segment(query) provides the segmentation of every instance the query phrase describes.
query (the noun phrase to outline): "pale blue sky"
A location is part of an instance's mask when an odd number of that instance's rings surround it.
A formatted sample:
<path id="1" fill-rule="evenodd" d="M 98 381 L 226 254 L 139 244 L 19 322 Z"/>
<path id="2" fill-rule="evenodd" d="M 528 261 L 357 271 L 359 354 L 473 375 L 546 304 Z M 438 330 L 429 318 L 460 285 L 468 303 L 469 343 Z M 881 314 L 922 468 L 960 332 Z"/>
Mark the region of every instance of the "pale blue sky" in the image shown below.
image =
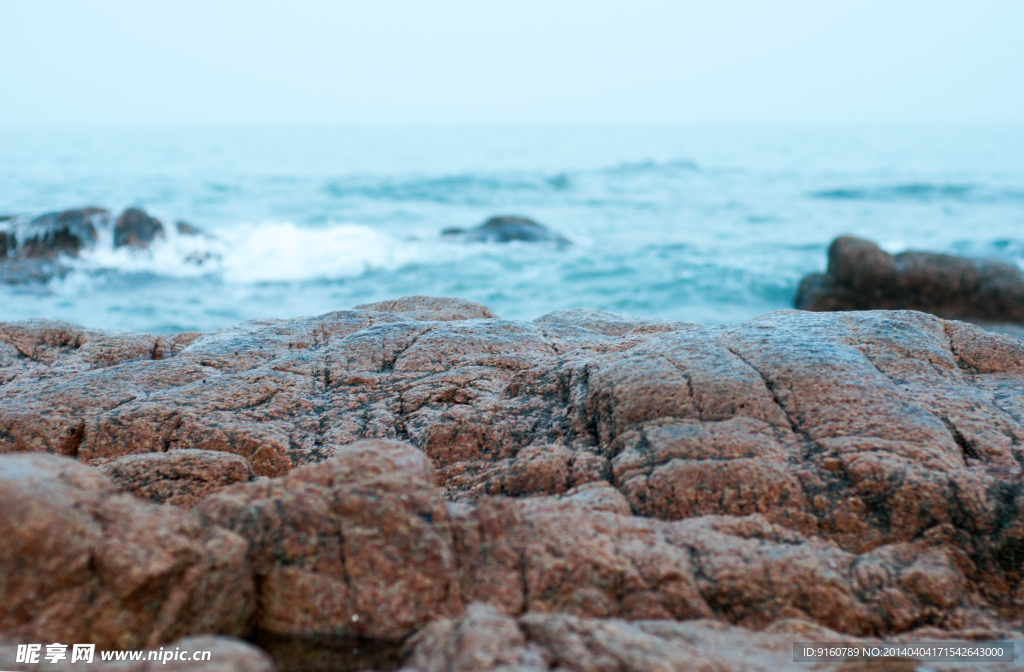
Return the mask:
<path id="1" fill-rule="evenodd" d="M 102 0 L 75 2 L 0 0 L 0 124 L 334 124 L 359 123 L 570 123 L 730 121 L 1024 121 L 1024 0 L 734 0 L 682 1 L 518 0 L 514 2 L 399 1 L 161 2 Z"/>

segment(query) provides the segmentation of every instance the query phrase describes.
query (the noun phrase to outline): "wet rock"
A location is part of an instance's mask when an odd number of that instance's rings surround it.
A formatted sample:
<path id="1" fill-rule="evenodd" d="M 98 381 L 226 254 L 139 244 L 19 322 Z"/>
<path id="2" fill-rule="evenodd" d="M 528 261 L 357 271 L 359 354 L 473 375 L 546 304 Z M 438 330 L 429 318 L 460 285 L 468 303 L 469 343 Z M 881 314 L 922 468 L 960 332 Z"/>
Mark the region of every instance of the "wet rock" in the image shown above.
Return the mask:
<path id="1" fill-rule="evenodd" d="M 355 306 L 356 310 L 392 313 L 408 319 L 420 321 L 445 321 L 494 318 L 498 317 L 490 309 L 479 303 L 465 299 L 445 297 L 417 296 L 408 296 L 399 299 Z"/>
<path id="2" fill-rule="evenodd" d="M 191 508 L 203 498 L 232 484 L 248 482 L 256 478 L 246 458 L 222 452 L 183 449 L 159 453 L 151 453 L 126 456 L 112 461 L 100 467 L 100 471 L 109 477 L 121 491 L 155 503 L 175 505 L 184 508 Z"/>
<path id="3" fill-rule="evenodd" d="M 6 260 L 9 256 L 13 256 L 16 250 L 17 244 L 16 236 L 12 232 L 0 231 L 0 261 Z"/>
<path id="4" fill-rule="evenodd" d="M 446 229 L 442 232 L 442 236 L 448 238 L 455 238 L 465 242 L 495 242 L 502 243 L 515 241 L 532 242 L 543 242 L 554 243 L 560 246 L 570 245 L 571 241 L 564 237 L 551 231 L 542 225 L 530 219 L 514 216 L 493 217 L 477 227 L 466 230 L 455 228 Z"/>
<path id="5" fill-rule="evenodd" d="M 182 235 L 191 236 L 195 236 L 204 234 L 202 230 L 184 221 L 178 220 L 175 225 L 177 232 Z"/>
<path id="6" fill-rule="evenodd" d="M 246 543 L 236 535 L 216 528 L 201 526 L 197 518 L 176 508 L 155 506 L 118 493 L 111 482 L 99 473 L 72 460 L 49 455 L 0 456 L 0 561 L 0 633 L 11 642 L 94 642 L 98 648 L 134 649 L 162 644 L 190 634 L 207 633 L 239 634 L 245 631 L 253 605 L 254 588 L 246 557 Z"/>
<path id="7" fill-rule="evenodd" d="M 118 217 L 114 227 L 114 248 L 129 247 L 136 249 L 144 249 L 157 240 L 165 237 L 163 224 L 159 220 L 148 215 L 143 209 L 129 208 Z"/>
<path id="8" fill-rule="evenodd" d="M 806 276 L 801 283 L 795 302 L 797 308 L 815 311 L 837 311 L 891 309 L 919 310 L 945 318 L 998 323 L 1024 323 L 1024 278 L 1019 268 L 1011 264 L 989 259 L 969 259 L 948 255 L 912 251 L 891 256 L 870 241 L 849 237 L 839 237 L 829 247 L 827 273 Z"/>
<path id="9" fill-rule="evenodd" d="M 110 213 L 103 208 L 89 207 L 86 208 L 44 214 L 19 227 L 16 233 L 20 246 L 16 256 L 25 259 L 51 259 L 61 255 L 76 257 L 84 249 L 92 246 L 98 238 L 97 227 L 105 225 Z"/>
<path id="10" fill-rule="evenodd" d="M 251 644 L 235 638 L 218 636 L 195 636 L 180 639 L 160 649 L 150 649 L 142 653 L 147 660 L 133 662 L 102 661 L 98 647 L 90 664 L 79 660 L 72 665 L 70 644 L 66 659 L 53 663 L 45 659 L 46 647 L 41 650 L 40 662 L 36 664 L 15 662 L 17 655 L 17 646 L 0 646 L 0 664 L 9 670 L 21 672 L 209 672 L 275 672 L 274 663 L 267 654 Z M 192 655 L 209 653 L 209 660 L 163 660 L 165 650 L 170 654 Z M 148 660 L 151 651 L 154 655 L 154 660 Z"/>
<path id="11" fill-rule="evenodd" d="M 15 258 L 0 262 L 0 283 L 7 284 L 17 284 L 44 283 L 56 277 L 63 277 L 69 271 L 68 267 L 53 260 L 47 259 L 21 259 Z"/>

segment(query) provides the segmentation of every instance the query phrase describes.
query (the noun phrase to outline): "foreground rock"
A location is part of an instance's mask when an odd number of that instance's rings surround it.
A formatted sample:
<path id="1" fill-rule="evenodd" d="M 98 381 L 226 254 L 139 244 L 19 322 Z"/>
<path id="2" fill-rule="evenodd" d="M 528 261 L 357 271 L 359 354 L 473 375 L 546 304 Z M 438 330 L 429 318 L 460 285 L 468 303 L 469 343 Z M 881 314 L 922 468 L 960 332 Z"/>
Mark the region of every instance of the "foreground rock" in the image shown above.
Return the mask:
<path id="1" fill-rule="evenodd" d="M 401 639 L 433 619 L 454 615 L 469 601 L 485 601 L 507 615 L 535 612 L 636 620 L 712 618 L 761 629 L 781 618 L 802 618 L 848 634 L 902 632 L 922 624 L 973 625 L 988 623 L 953 556 L 940 542 L 899 543 L 856 555 L 769 523 L 763 516 L 706 516 L 670 523 L 632 516 L 622 496 L 606 484 L 603 498 L 592 487 L 564 497 L 518 501 L 502 498 L 482 498 L 474 509 L 449 509 L 433 485 L 433 468 L 419 450 L 405 443 L 376 441 L 353 443 L 324 464 L 301 467 L 282 479 L 228 488 L 202 502 L 197 510 L 205 523 L 233 530 L 247 539 L 260 590 L 257 625 L 268 632 L 303 636 L 340 635 Z"/>
<path id="2" fill-rule="evenodd" d="M 467 242 L 491 242 L 504 243 L 513 241 L 554 243 L 560 246 L 570 245 L 571 241 L 566 238 L 527 218 L 511 216 L 492 217 L 486 222 L 474 228 L 466 230 L 455 228 L 447 229 L 441 233 L 443 237 L 457 239 Z"/>
<path id="3" fill-rule="evenodd" d="M 240 456 L 222 452 L 183 449 L 166 452 L 124 456 L 104 465 L 99 469 L 122 491 L 152 502 L 190 508 L 209 495 L 233 484 L 252 481 L 255 476 L 247 460 Z"/>
<path id="4" fill-rule="evenodd" d="M 0 646 L 0 663 L 5 669 L 22 672 L 275 672 L 274 663 L 267 654 L 256 647 L 234 638 L 205 636 L 183 638 L 154 651 L 161 656 L 153 660 L 144 660 L 135 662 L 123 661 L 103 661 L 98 646 L 91 664 L 80 661 L 72 664 L 69 645 L 67 659 L 53 663 L 45 659 L 46 647 L 42 649 L 41 663 L 33 664 L 16 662 L 17 646 Z M 187 652 L 189 656 L 202 652 L 209 652 L 209 660 L 161 660 L 165 650 L 174 653 Z M 153 648 L 143 653 L 148 658 Z"/>
<path id="5" fill-rule="evenodd" d="M 458 619 L 441 619 L 432 623 L 409 642 L 411 654 L 402 672 L 546 672 L 553 669 L 568 672 L 678 670 L 776 672 L 796 672 L 810 669 L 843 672 L 914 672 L 921 669 L 946 670 L 977 670 L 979 664 L 927 663 L 926 668 L 913 659 L 857 662 L 793 663 L 793 642 L 873 642 L 845 636 L 799 620 L 781 621 L 772 629 L 756 632 L 704 619 L 681 622 L 654 620 L 631 622 L 583 618 L 558 614 L 527 614 L 517 619 L 483 605 L 473 604 Z M 983 664 L 986 670 L 1005 672 L 1021 670 L 1019 662 Z M 1019 638 L 1021 633 L 1005 633 Z"/>
<path id="6" fill-rule="evenodd" d="M 995 260 L 962 258 L 949 255 L 912 251 L 891 256 L 870 241 L 849 237 L 841 237 L 832 242 L 828 252 L 828 267 L 826 273 L 806 276 L 801 283 L 795 303 L 797 308 L 815 311 L 836 311 L 894 309 L 918 310 L 949 319 L 960 319 L 988 323 L 1009 323 L 1024 324 L 1024 277 L 1017 266 Z"/>
<path id="7" fill-rule="evenodd" d="M 1024 442 L 1024 343 L 919 312 L 773 313 L 742 324 L 713 327 L 642 320 L 589 311 L 558 311 L 531 323 L 485 318 L 461 301 L 418 297 L 319 317 L 251 322 L 207 334 L 166 337 L 103 334 L 45 321 L 0 325 L 0 452 L 55 452 L 107 470 L 126 456 L 200 449 L 244 457 L 264 480 L 225 487 L 195 507 L 205 524 L 226 527 L 245 539 L 259 588 L 255 618 L 262 629 L 286 635 L 349 635 L 399 639 L 440 618 L 455 618 L 470 602 L 486 602 L 505 615 L 548 613 L 600 619 L 657 620 L 707 618 L 760 630 L 792 617 L 851 635 L 889 636 L 921 629 L 996 631 L 1024 620 Z"/>
<path id="8" fill-rule="evenodd" d="M 424 296 L 410 296 L 399 299 L 355 306 L 356 310 L 391 313 L 408 319 L 420 321 L 446 321 L 495 318 L 499 317 L 485 306 L 479 303 L 467 300 Z"/>
<path id="9" fill-rule="evenodd" d="M 117 493 L 112 484 L 100 474 L 72 460 L 49 455 L 0 456 L 0 585 L 0 638 L 12 642 L 64 642 L 95 643 L 98 648 L 134 649 L 162 644 L 193 633 L 243 633 L 253 608 L 254 589 L 246 559 L 246 544 L 241 538 L 223 530 L 202 527 L 194 516 L 173 508 L 150 505 Z"/>

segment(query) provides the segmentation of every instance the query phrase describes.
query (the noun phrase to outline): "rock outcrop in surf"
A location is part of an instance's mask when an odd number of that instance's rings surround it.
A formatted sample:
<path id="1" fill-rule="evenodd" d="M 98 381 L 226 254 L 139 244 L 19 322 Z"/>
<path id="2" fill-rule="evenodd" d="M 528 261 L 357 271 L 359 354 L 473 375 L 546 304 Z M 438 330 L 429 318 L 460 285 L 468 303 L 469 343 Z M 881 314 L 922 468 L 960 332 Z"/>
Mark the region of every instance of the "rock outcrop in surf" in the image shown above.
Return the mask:
<path id="1" fill-rule="evenodd" d="M 475 228 L 466 230 L 458 228 L 450 228 L 442 232 L 442 237 L 467 242 L 505 243 L 514 241 L 552 243 L 560 246 L 571 245 L 571 241 L 563 236 L 530 219 L 516 216 L 495 216 Z"/>
<path id="2" fill-rule="evenodd" d="M 801 282 L 795 302 L 796 308 L 814 311 L 838 311 L 892 309 L 918 310 L 949 319 L 962 319 L 983 323 L 1001 323 L 1024 324 L 1024 278 L 1019 267 L 993 259 L 968 259 L 950 255 L 913 251 L 892 255 L 882 250 L 873 242 L 851 237 L 839 237 L 829 247 L 827 273 L 807 275 Z"/>

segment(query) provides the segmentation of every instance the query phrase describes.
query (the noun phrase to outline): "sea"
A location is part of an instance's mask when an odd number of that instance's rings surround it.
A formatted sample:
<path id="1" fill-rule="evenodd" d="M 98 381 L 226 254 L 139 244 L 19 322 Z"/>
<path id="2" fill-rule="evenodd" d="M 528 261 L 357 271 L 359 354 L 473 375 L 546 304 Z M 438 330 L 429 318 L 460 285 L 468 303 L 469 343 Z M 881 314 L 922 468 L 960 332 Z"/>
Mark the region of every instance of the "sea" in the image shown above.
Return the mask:
<path id="1" fill-rule="evenodd" d="M 313 315 L 413 294 L 463 297 L 481 302 L 504 318 L 531 320 L 557 309 L 582 308 L 705 324 L 732 323 L 791 306 L 801 277 L 825 270 L 827 246 L 843 233 L 871 239 L 893 253 L 912 249 L 999 258 L 1024 265 L 1024 125 L 824 124 L 695 124 L 672 126 L 487 126 L 227 128 L 0 128 L 0 215 L 28 215 L 93 205 L 118 211 L 139 206 L 166 223 L 169 235 L 146 251 L 114 250 L 106 233 L 95 248 L 64 262 L 71 271 L 44 284 L 0 285 L 0 321 L 45 317 L 103 329 L 161 333 L 215 329 L 250 319 Z M 468 243 L 440 237 L 447 227 L 471 228 L 498 214 L 528 217 L 573 241 L 569 246 L 532 243 Z M 176 220 L 203 229 L 204 236 L 177 235 Z"/>

